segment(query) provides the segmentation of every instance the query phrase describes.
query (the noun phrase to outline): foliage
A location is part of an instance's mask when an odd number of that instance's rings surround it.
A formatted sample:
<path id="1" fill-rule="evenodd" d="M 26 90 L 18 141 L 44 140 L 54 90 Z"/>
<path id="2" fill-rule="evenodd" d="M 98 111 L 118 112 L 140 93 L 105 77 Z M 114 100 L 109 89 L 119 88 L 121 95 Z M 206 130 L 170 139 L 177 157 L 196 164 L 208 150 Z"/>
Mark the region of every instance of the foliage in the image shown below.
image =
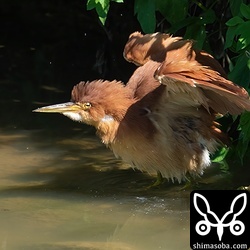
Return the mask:
<path id="1" fill-rule="evenodd" d="M 110 5 L 110 1 L 113 1 L 119 3 L 123 3 L 123 0 L 88 0 L 87 3 L 87 10 L 97 9 L 96 10 L 96 11 L 98 15 L 99 19 L 104 26 L 107 16 L 107 14 L 109 10 Z"/>
<path id="2" fill-rule="evenodd" d="M 229 77 L 236 83 L 246 88 L 250 87 L 249 86 L 250 72 L 250 31 L 249 33 L 250 27 L 250 6 L 243 3 L 241 3 L 239 13 L 226 22 L 227 27 L 228 27 L 226 35 L 225 45 L 225 49 L 229 48 L 233 52 L 236 54 L 236 57 L 231 60 L 230 67 L 231 71 Z M 248 82 L 245 80 L 248 79 Z"/>
<path id="3" fill-rule="evenodd" d="M 228 27 L 226 35 L 225 49 L 229 48 L 236 55 L 230 62 L 230 70 L 229 77 L 231 80 L 249 90 L 250 78 L 250 32 L 249 34 L 250 26 L 250 5 L 242 3 L 236 9 L 231 11 L 238 15 L 234 15 L 226 24 Z M 239 128 L 240 132 L 241 130 L 236 150 L 243 163 L 243 158 L 246 153 L 248 149 L 250 138 L 250 112 L 246 112 L 241 115 Z"/>
<path id="4" fill-rule="evenodd" d="M 142 30 L 146 33 L 150 33 L 154 32 L 157 24 L 156 16 L 156 12 L 158 12 L 162 14 L 170 24 L 174 25 L 183 20 L 185 17 L 187 13 L 188 1 L 186 0 L 170 0 L 166 1 L 158 0 L 153 1 L 151 0 L 135 0 L 134 8 L 134 12 L 137 17 L 140 24 L 141 24 Z M 177 10 L 179 11 L 174 11 Z"/>
<path id="5" fill-rule="evenodd" d="M 210 0 L 208 1 L 196 0 L 134 0 L 134 13 L 144 33 L 151 33 L 157 31 L 161 31 L 177 35 L 181 35 L 187 38 L 195 40 L 198 48 L 207 50 L 217 58 L 229 72 L 228 77 L 237 84 L 244 87 L 249 91 L 250 77 L 250 4 L 246 4 L 247 0 Z M 246 112 L 241 116 L 238 128 L 240 132 L 235 149 L 242 160 L 248 149 L 250 138 L 250 114 Z M 89 10 L 95 8 L 103 25 L 104 24 L 109 10 L 109 4 L 111 0 L 88 0 L 87 5 Z M 214 158 L 215 162 L 223 161 L 229 150 L 223 149 Z M 115 2 L 124 2 L 121 0 L 112 0 Z"/>

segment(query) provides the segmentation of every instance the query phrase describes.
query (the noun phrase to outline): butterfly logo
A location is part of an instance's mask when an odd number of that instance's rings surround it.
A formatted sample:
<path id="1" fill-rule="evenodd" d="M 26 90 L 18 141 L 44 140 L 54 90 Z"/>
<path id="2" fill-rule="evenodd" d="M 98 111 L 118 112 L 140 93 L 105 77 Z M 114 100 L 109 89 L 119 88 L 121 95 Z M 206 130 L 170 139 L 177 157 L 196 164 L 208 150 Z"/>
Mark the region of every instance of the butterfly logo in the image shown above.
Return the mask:
<path id="1" fill-rule="evenodd" d="M 243 212 L 246 207 L 247 203 L 247 197 L 246 193 L 243 193 L 236 196 L 233 200 L 230 207 L 230 210 L 225 213 L 222 217 L 221 220 L 212 210 L 211 212 L 210 206 L 207 200 L 203 195 L 196 193 L 195 192 L 193 199 L 193 203 L 196 210 L 204 219 L 203 219 L 196 223 L 195 229 L 198 234 L 202 236 L 208 235 L 212 227 L 218 228 L 217 229 L 217 233 L 219 241 L 221 241 L 223 236 L 224 230 L 225 227 L 229 227 L 231 233 L 236 236 L 243 234 L 245 230 L 245 226 L 243 222 L 239 220 L 237 220 L 237 217 Z M 238 209 L 236 209 L 235 204 L 240 202 L 241 199 L 243 199 L 243 204 L 239 211 L 234 211 Z M 197 200 L 199 200 L 205 204 L 205 208 L 206 211 L 202 211 L 204 208 L 199 208 L 198 204 Z M 232 220 L 230 222 L 226 223 L 225 222 L 226 219 L 229 215 L 232 216 Z M 211 222 L 211 219 L 213 219 L 213 222 Z"/>

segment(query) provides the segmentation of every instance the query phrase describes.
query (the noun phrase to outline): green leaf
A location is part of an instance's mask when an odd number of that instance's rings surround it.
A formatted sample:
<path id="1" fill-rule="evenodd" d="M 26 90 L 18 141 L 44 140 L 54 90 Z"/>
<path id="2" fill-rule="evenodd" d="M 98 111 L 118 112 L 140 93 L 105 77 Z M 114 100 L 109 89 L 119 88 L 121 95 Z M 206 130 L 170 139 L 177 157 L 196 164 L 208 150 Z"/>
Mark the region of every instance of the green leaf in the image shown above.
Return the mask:
<path id="1" fill-rule="evenodd" d="M 153 33 L 155 30 L 156 25 L 155 8 L 155 2 L 152 0 L 135 0 L 134 9 L 134 11 L 141 26 L 143 31 L 146 33 Z"/>
<path id="2" fill-rule="evenodd" d="M 226 36 L 225 48 L 228 48 L 232 46 L 234 41 L 236 42 L 235 50 L 235 52 L 237 52 L 244 49 L 250 45 L 250 31 L 249 33 L 250 27 L 250 21 L 245 21 L 247 22 L 244 22 L 235 26 L 230 26 L 227 31 Z M 237 41 L 235 40 L 237 39 L 234 38 L 239 37 Z"/>
<path id="3" fill-rule="evenodd" d="M 244 157 L 247 151 L 250 139 L 250 112 L 246 112 L 242 114 L 240 118 L 240 126 L 241 130 L 240 137 L 241 137 L 239 142 L 237 146 L 237 150 L 242 162 Z"/>
<path id="4" fill-rule="evenodd" d="M 174 24 L 181 21 L 182 20 L 187 16 L 188 4 L 188 0 L 155 0 L 156 6 L 156 10 L 160 12 L 166 19 L 169 23 L 173 25 Z"/>
<path id="5" fill-rule="evenodd" d="M 250 5 L 247 5 L 243 3 L 240 5 L 240 11 L 244 18 L 245 17 L 246 19 L 250 19 Z"/>
<path id="6" fill-rule="evenodd" d="M 223 147 L 222 149 L 216 152 L 213 156 L 212 162 L 218 162 L 216 163 L 222 162 L 225 158 L 229 150 L 229 148 Z"/>
<path id="7" fill-rule="evenodd" d="M 207 11 L 202 14 L 202 20 L 204 24 L 209 24 L 214 22 L 216 18 L 215 12 L 211 9 L 208 9 Z"/>
<path id="8" fill-rule="evenodd" d="M 244 20 L 238 16 L 236 16 L 230 19 L 226 22 L 226 25 L 232 27 L 230 26 L 235 26 L 239 24 L 244 23 Z"/>
<path id="9" fill-rule="evenodd" d="M 240 37 L 237 42 L 236 45 L 236 52 L 240 51 L 241 50 L 242 50 L 247 47 L 247 42 L 246 38 L 244 38 Z"/>
<path id="10" fill-rule="evenodd" d="M 247 51 L 245 52 L 247 57 L 248 57 L 247 66 L 250 71 L 250 52 Z"/>
<path id="11" fill-rule="evenodd" d="M 229 173 L 229 166 L 226 160 L 224 159 L 223 161 L 219 162 L 220 170 L 224 173 Z"/>
<path id="12" fill-rule="evenodd" d="M 95 0 L 98 5 L 99 3 L 102 9 L 105 13 L 106 15 L 109 9 L 109 2 L 111 1 L 107 0 Z"/>
<path id="13" fill-rule="evenodd" d="M 87 3 L 87 10 L 91 10 L 95 8 L 96 7 L 96 3 L 95 0 L 88 0 Z"/>
<path id="14" fill-rule="evenodd" d="M 96 11 L 98 15 L 99 19 L 104 26 L 106 20 L 110 5 L 110 1 L 113 1 L 118 3 L 122 3 L 124 1 L 122 0 L 88 0 L 87 3 L 87 10 L 97 9 L 96 10 Z"/>
<path id="15" fill-rule="evenodd" d="M 238 39 L 239 45 L 238 43 L 238 47 L 236 47 L 236 51 L 238 51 L 245 48 L 250 45 L 250 21 L 247 21 L 239 25 L 238 26 L 236 30 L 236 35 L 240 35 L 240 38 Z"/>
<path id="16" fill-rule="evenodd" d="M 228 74 L 229 79 L 233 81 L 235 83 L 247 89 L 249 88 L 250 80 L 250 71 L 248 67 L 249 61 L 250 59 L 248 58 L 246 53 L 242 53 L 235 59 L 237 59 L 232 71 Z"/>
<path id="17" fill-rule="evenodd" d="M 246 112 L 242 114 L 240 118 L 240 123 L 241 131 L 243 134 L 243 140 L 245 140 L 249 141 L 250 139 L 250 112 Z"/>
<path id="18" fill-rule="evenodd" d="M 109 0 L 88 0 L 87 5 L 87 10 L 90 10 L 95 8 L 98 15 L 99 19 L 104 26 L 107 16 L 107 15 L 109 8 Z"/>
<path id="19" fill-rule="evenodd" d="M 226 49 L 232 46 L 233 42 L 234 42 L 234 38 L 236 35 L 237 26 L 232 26 L 230 27 L 229 27 L 226 33 L 226 37 L 225 42 L 224 49 Z"/>
<path id="20" fill-rule="evenodd" d="M 188 26 L 187 27 L 186 32 L 184 38 L 189 39 L 191 39 L 195 41 L 195 47 L 199 49 L 202 49 L 204 42 L 206 38 L 206 33 L 204 24 L 202 23 L 202 19 L 201 19 L 198 17 L 194 23 Z"/>
<path id="21" fill-rule="evenodd" d="M 231 12 L 233 16 L 237 16 L 239 14 L 240 10 L 240 6 L 242 2 L 243 1 L 237 0 L 229 0 L 230 8 Z"/>
<path id="22" fill-rule="evenodd" d="M 236 151 L 240 159 L 242 164 L 243 164 L 243 160 L 248 148 L 249 142 L 244 140 L 240 139 L 238 142 L 236 149 Z"/>
<path id="23" fill-rule="evenodd" d="M 172 25 L 168 30 L 169 33 L 173 34 L 177 32 L 179 30 L 183 28 L 193 24 L 196 20 L 198 18 L 194 17 L 191 16 L 186 18 L 185 19 L 178 22 Z"/>

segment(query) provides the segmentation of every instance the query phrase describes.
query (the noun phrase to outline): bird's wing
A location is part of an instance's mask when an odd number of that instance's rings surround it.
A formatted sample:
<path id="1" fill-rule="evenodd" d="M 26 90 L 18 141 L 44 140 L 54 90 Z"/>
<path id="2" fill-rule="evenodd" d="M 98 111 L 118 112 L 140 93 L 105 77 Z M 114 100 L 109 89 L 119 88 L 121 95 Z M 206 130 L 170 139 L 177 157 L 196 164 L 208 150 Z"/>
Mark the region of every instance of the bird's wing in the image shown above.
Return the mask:
<path id="1" fill-rule="evenodd" d="M 153 61 L 161 63 L 165 61 L 196 61 L 200 65 L 207 66 L 214 70 L 219 72 L 223 77 L 227 78 L 225 71 L 223 69 L 217 60 L 215 60 L 209 53 L 194 48 L 194 43 L 192 40 L 184 39 L 181 37 L 174 37 L 168 34 L 162 33 L 156 33 L 143 35 L 138 32 L 133 32 L 130 36 L 125 46 L 123 54 L 126 60 L 135 64 L 138 66 L 142 66 L 149 61 Z"/>
<path id="2" fill-rule="evenodd" d="M 142 66 L 143 65 L 150 60 L 158 62 L 163 62 L 166 57 L 166 50 L 172 50 L 179 47 L 184 42 L 176 43 L 183 39 L 180 37 L 173 37 L 168 34 L 162 33 L 156 33 L 143 35 L 139 32 L 135 32 L 130 35 L 129 39 L 126 44 L 124 50 L 123 55 L 126 60 L 135 64 L 138 66 Z"/>
<path id="3" fill-rule="evenodd" d="M 228 112 L 232 114 L 238 114 L 246 110 L 250 110 L 250 105 L 249 96 L 246 90 L 236 85 L 232 82 L 228 80 L 226 74 L 220 64 L 207 52 L 198 50 L 193 47 L 193 41 L 184 39 L 180 37 L 172 37 L 170 34 L 158 33 L 142 35 L 139 31 L 131 34 L 124 50 L 124 55 L 125 59 L 138 65 L 141 70 L 138 69 L 134 75 L 138 75 L 141 77 L 135 82 L 141 82 L 142 76 L 149 82 L 149 74 L 153 74 L 152 70 L 157 63 L 159 65 L 155 71 L 154 77 L 162 84 L 167 86 L 168 93 L 188 93 L 189 99 L 190 103 L 203 105 L 208 110 L 211 108 L 216 112 L 223 114 Z M 183 104 L 184 100 L 180 100 L 179 95 L 176 95 L 176 103 Z M 136 85 L 130 81 L 128 85 L 131 86 Z M 143 88 L 147 88 L 145 83 Z M 146 73 L 147 77 L 144 77 Z"/>
<path id="4" fill-rule="evenodd" d="M 232 114 L 238 114 L 246 110 L 250 110 L 250 103 L 249 96 L 246 90 L 236 85 L 232 82 L 228 80 L 223 77 L 216 71 L 206 66 L 201 65 L 194 60 L 193 61 L 181 60 L 183 61 L 173 60 L 165 60 L 158 68 L 155 73 L 155 78 L 159 80 L 163 84 L 167 86 L 168 91 L 172 92 L 187 91 L 185 92 L 195 93 L 195 89 L 199 89 L 201 91 L 197 96 L 203 96 L 203 102 L 204 103 L 200 103 L 207 108 L 211 108 L 215 111 L 219 113 L 224 114 L 228 112 Z M 206 104 L 204 101 L 206 98 Z"/>

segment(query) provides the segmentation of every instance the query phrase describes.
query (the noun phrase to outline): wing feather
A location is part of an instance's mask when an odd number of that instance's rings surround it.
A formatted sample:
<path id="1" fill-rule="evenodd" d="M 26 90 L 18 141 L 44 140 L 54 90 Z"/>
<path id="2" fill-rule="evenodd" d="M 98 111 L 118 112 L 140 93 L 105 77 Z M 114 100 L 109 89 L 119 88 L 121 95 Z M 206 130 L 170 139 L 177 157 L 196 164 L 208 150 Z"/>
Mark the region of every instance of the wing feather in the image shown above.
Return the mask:
<path id="1" fill-rule="evenodd" d="M 250 110 L 250 105 L 249 96 L 246 90 L 240 87 L 229 80 L 228 80 L 223 77 L 217 72 L 211 69 L 206 66 L 201 66 L 195 62 L 189 61 L 174 61 L 170 62 L 166 61 L 155 71 L 155 78 L 168 87 L 173 91 L 181 90 L 180 89 L 183 84 L 189 84 L 189 92 L 195 91 L 194 88 L 198 88 L 202 89 L 203 94 L 207 100 L 207 104 L 201 103 L 202 105 L 211 107 L 213 110 L 222 114 L 228 113 L 235 114 L 239 114 L 246 110 Z"/>
<path id="2" fill-rule="evenodd" d="M 165 85 L 168 93 L 179 93 L 184 92 L 188 94 L 193 103 L 198 103 L 203 106 L 208 110 L 211 108 L 216 112 L 223 114 L 229 113 L 234 114 L 239 114 L 246 110 L 250 111 L 250 105 L 249 96 L 246 90 L 233 83 L 232 81 L 228 80 L 225 72 L 217 60 L 212 57 L 209 53 L 195 49 L 192 40 L 183 39 L 182 37 L 174 37 L 168 34 L 160 33 L 148 34 L 144 35 L 138 32 L 131 34 L 124 50 L 124 55 L 125 59 L 138 65 L 141 70 L 135 72 L 143 72 L 139 75 L 147 75 L 148 80 L 150 74 L 154 74 L 159 83 Z M 160 66 L 154 71 L 152 71 L 152 66 L 154 62 Z M 184 102 L 180 100 L 175 101 L 182 103 Z M 144 86 L 145 89 L 151 89 L 148 87 Z"/>

